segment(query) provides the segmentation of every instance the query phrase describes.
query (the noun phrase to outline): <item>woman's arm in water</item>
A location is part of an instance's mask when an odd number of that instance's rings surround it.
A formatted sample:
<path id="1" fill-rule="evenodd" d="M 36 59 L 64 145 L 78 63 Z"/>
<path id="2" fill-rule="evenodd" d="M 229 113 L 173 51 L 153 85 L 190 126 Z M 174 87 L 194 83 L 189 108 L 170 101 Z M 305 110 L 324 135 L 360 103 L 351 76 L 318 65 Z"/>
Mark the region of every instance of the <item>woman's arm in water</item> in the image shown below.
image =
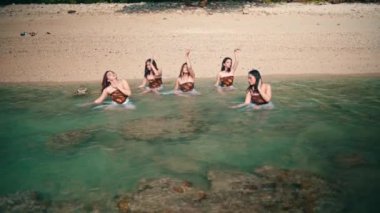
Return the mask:
<path id="1" fill-rule="evenodd" d="M 239 59 L 238 55 L 240 51 L 240 49 L 235 49 L 234 51 L 234 55 L 235 59 L 233 64 L 232 67 L 232 71 L 234 75 L 237 68 L 239 63 Z"/>
<path id="2" fill-rule="evenodd" d="M 220 82 L 220 73 L 219 71 L 216 78 L 216 82 L 214 86 L 219 86 Z"/>
<path id="3" fill-rule="evenodd" d="M 142 84 L 137 87 L 141 88 L 145 87 L 146 83 L 147 83 L 147 79 L 144 77 Z"/>
<path id="4" fill-rule="evenodd" d="M 117 90 L 118 89 L 124 94 L 128 96 L 131 96 L 132 93 L 128 83 L 127 81 L 123 79 L 117 86 Z"/>
<path id="5" fill-rule="evenodd" d="M 102 94 L 92 103 L 97 104 L 101 104 L 107 96 L 108 95 L 107 90 L 107 88 L 105 88 L 102 92 Z"/>
<path id="6" fill-rule="evenodd" d="M 179 79 L 178 77 L 175 83 L 174 91 L 177 91 L 179 88 Z"/>
<path id="7" fill-rule="evenodd" d="M 247 91 L 245 99 L 245 102 L 237 105 L 232 106 L 229 108 L 239 108 L 249 105 L 251 102 L 251 96 L 249 91 Z"/>

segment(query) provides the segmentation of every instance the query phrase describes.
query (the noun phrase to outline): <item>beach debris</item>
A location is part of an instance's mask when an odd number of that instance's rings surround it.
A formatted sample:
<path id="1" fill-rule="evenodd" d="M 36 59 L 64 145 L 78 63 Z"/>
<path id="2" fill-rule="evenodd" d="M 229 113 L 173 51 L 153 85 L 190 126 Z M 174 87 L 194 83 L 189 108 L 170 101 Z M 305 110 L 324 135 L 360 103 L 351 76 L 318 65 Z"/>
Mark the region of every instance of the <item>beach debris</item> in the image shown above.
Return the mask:
<path id="1" fill-rule="evenodd" d="M 25 36 L 30 35 L 31 36 L 35 36 L 38 34 L 35 32 L 22 32 L 21 31 L 20 36 Z"/>
<path id="2" fill-rule="evenodd" d="M 46 32 L 46 34 L 50 35 L 51 33 L 50 32 Z"/>
<path id="3" fill-rule="evenodd" d="M 145 179 L 141 180 L 136 190 L 123 197 L 117 201 L 117 206 L 121 212 L 149 212 L 149 210 L 154 209 L 159 212 L 248 212 L 253 208 L 257 212 L 338 212 L 343 210 L 343 204 L 339 202 L 339 192 L 335 184 L 329 183 L 321 177 L 305 171 L 280 169 L 267 166 L 263 166 L 250 173 L 240 171 L 220 170 L 210 170 L 207 176 L 211 186 L 209 190 L 205 191 L 195 186 L 190 182 L 177 179 L 167 178 L 161 178 L 150 180 Z"/>
<path id="4" fill-rule="evenodd" d="M 86 87 L 82 86 L 81 86 L 78 88 L 77 89 L 74 93 L 75 96 L 84 96 L 88 94 L 88 89 Z"/>
<path id="5" fill-rule="evenodd" d="M 202 7 L 206 7 L 208 2 L 208 0 L 199 0 L 198 6 L 204 8 Z"/>
<path id="6" fill-rule="evenodd" d="M 70 14 L 75 14 L 76 12 L 76 10 L 68 10 L 67 13 Z"/>

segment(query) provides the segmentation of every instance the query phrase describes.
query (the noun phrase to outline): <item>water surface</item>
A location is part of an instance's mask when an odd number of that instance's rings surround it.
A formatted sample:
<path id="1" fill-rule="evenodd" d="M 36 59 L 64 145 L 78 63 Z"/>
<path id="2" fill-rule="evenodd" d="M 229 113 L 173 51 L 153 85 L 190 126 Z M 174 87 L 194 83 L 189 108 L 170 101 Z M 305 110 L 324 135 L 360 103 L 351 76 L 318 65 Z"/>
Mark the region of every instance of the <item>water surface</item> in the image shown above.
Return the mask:
<path id="1" fill-rule="evenodd" d="M 251 172 L 255 168 L 266 165 L 287 169 L 299 169 L 312 172 L 334 182 L 338 182 L 342 188 L 341 199 L 347 211 L 353 212 L 374 211 L 380 187 L 379 153 L 380 83 L 378 76 L 330 77 L 305 77 L 295 78 L 267 77 L 266 81 L 272 84 L 274 109 L 261 111 L 232 110 L 228 106 L 243 101 L 246 84 L 245 78 L 239 78 L 235 84 L 238 90 L 221 95 L 212 87 L 213 79 L 197 80 L 196 87 L 202 95 L 190 97 L 139 95 L 136 88 L 131 101 L 138 107 L 134 110 L 102 110 L 80 106 L 95 99 L 99 93 L 99 84 L 81 83 L 89 88 L 90 95 L 82 97 L 74 97 L 73 93 L 80 84 L 75 83 L 61 84 L 0 84 L 1 105 L 0 136 L 0 195 L 7 195 L 19 191 L 34 190 L 53 200 L 78 200 L 85 202 L 111 200 L 113 196 L 135 190 L 138 181 L 145 178 L 172 177 L 189 180 L 199 187 L 206 189 L 210 186 L 206 176 L 210 169 L 231 169 Z M 135 89 L 139 82 L 131 81 L 131 85 Z M 174 83 L 168 79 L 166 90 Z"/>

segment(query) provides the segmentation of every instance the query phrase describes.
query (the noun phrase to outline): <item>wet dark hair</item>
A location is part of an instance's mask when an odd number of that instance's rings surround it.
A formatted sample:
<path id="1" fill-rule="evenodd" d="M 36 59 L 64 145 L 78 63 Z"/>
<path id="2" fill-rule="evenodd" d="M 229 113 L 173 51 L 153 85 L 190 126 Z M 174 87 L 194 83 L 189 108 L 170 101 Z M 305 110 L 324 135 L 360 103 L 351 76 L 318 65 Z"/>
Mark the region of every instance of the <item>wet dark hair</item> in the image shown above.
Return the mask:
<path id="1" fill-rule="evenodd" d="M 250 85 L 249 88 L 250 89 L 253 87 L 256 91 L 258 88 L 259 79 L 260 80 L 262 80 L 260 73 L 258 70 L 252 69 L 254 70 L 249 71 L 248 74 L 249 75 L 250 75 L 254 77 L 255 77 L 256 81 L 257 82 L 253 85 Z"/>
<path id="2" fill-rule="evenodd" d="M 148 71 L 147 64 L 149 62 L 154 66 L 156 70 L 158 70 L 157 65 L 155 61 L 156 60 L 151 59 L 147 59 L 145 63 L 144 76 L 145 78 L 153 71 L 149 70 Z"/>
<path id="3" fill-rule="evenodd" d="M 115 73 L 111 70 L 107 70 L 104 74 L 103 77 L 102 84 L 101 82 L 102 88 L 101 92 L 103 92 L 103 90 L 111 84 L 108 80 L 107 78 L 107 74 L 110 72 L 111 72 Z"/>
<path id="4" fill-rule="evenodd" d="M 222 62 L 222 64 L 221 71 L 225 71 L 230 72 L 231 70 L 231 66 L 230 68 L 226 68 L 224 65 L 224 64 L 227 60 L 231 60 L 232 63 L 232 59 L 229 57 L 225 57 Z M 232 64 L 231 65 L 232 67 Z"/>
<path id="5" fill-rule="evenodd" d="M 177 77 L 182 77 L 184 75 L 183 71 L 184 67 L 188 64 L 186 63 L 184 63 L 181 67 L 179 76 Z"/>

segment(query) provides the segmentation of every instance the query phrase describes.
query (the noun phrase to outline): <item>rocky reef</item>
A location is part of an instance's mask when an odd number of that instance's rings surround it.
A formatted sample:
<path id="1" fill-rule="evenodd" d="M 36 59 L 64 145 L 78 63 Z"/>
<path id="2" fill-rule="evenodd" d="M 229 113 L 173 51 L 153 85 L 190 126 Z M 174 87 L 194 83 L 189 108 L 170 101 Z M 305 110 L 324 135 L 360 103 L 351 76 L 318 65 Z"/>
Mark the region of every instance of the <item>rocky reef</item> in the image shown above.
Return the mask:
<path id="1" fill-rule="evenodd" d="M 253 174 L 239 171 L 226 171 L 212 170 L 208 172 L 208 178 L 211 184 L 210 189 L 206 190 L 195 187 L 190 182 L 176 179 L 166 178 L 151 180 L 144 180 L 140 182 L 138 189 L 134 192 L 120 197 L 117 203 L 120 212 L 290 212 L 340 212 L 343 207 L 337 199 L 339 192 L 334 184 L 329 183 L 322 178 L 307 172 L 302 171 L 278 169 L 266 166 L 254 170 Z"/>

